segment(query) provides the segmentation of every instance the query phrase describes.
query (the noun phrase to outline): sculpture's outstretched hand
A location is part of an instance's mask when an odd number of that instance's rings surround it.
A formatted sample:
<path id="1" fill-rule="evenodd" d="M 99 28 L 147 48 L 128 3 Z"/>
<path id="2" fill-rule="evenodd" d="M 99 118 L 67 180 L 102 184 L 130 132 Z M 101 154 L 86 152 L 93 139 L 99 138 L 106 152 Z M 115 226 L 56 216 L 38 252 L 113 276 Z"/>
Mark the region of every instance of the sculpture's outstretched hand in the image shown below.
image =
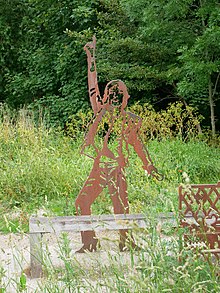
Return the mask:
<path id="1" fill-rule="evenodd" d="M 150 177 L 150 175 L 157 179 L 158 181 L 162 181 L 164 177 L 161 173 L 159 173 L 156 167 L 152 165 L 147 165 L 149 166 L 143 166 L 143 169 L 147 171 L 149 175 Z"/>

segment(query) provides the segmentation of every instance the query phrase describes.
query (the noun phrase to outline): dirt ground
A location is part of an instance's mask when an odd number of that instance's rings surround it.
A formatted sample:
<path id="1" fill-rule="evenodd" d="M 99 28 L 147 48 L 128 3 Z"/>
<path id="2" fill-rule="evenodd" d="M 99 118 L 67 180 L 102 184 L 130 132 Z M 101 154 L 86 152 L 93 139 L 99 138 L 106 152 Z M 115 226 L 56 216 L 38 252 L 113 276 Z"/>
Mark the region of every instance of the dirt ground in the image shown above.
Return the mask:
<path id="1" fill-rule="evenodd" d="M 10 293 L 19 292 L 17 285 L 23 272 L 26 277 L 26 284 L 27 288 L 25 292 L 31 293 L 32 292 L 38 292 L 39 284 L 43 284 L 45 278 L 39 279 L 32 279 L 30 276 L 30 251 L 29 234 L 15 234 L 11 233 L 6 235 L 0 234 L 0 288 L 6 288 L 5 292 Z M 101 239 L 101 249 L 99 252 L 93 253 L 91 258 L 86 254 L 75 254 L 75 251 L 81 247 L 81 240 L 80 233 L 68 233 L 68 238 L 70 241 L 71 254 L 79 261 L 82 266 L 88 266 L 88 261 L 92 261 L 92 259 L 99 258 L 99 261 L 103 262 L 107 261 L 107 253 L 110 249 L 112 254 L 113 252 L 118 251 L 116 243 L 118 238 L 117 232 L 103 232 L 96 235 Z M 59 250 L 60 252 L 59 243 L 60 235 L 46 234 L 43 239 L 44 245 L 50 253 L 50 259 L 54 267 L 65 267 L 62 261 L 59 257 Z M 114 241 L 105 240 L 110 239 Z"/>

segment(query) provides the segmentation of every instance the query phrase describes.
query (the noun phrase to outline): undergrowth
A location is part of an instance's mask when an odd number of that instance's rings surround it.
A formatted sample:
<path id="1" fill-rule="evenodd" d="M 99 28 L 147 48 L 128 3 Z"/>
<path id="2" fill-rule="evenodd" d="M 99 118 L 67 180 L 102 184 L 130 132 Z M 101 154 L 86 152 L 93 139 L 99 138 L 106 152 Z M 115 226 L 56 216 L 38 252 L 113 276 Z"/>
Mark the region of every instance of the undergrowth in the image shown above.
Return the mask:
<path id="1" fill-rule="evenodd" d="M 48 215 L 52 214 L 59 215 L 75 215 L 74 201 L 92 167 L 92 160 L 80 154 L 80 150 L 84 135 L 78 133 L 76 138 L 65 135 L 60 131 L 46 128 L 42 119 L 38 119 L 36 124 L 31 112 L 24 109 L 13 116 L 7 109 L 2 109 L 0 117 L 0 158 L 1 162 L 0 191 L 0 213 L 5 215 L 0 219 L 0 231 L 14 231 L 27 230 L 28 219 L 30 214 L 38 212 Z M 196 138 L 184 142 L 180 136 L 169 138 L 160 138 L 144 142 L 156 167 L 164 175 L 164 180 L 159 182 L 148 176 L 142 168 L 142 164 L 131 147 L 129 164 L 126 170 L 130 207 L 130 211 L 134 213 L 145 212 L 165 212 L 177 209 L 178 203 L 178 186 L 182 181 L 182 174 L 186 172 L 192 183 L 216 183 L 220 177 L 220 149 L 215 146 L 209 146 L 206 142 L 200 141 Z M 112 213 L 112 205 L 108 193 L 105 189 L 93 205 L 93 214 Z M 116 141 L 111 141 L 113 147 Z M 84 120 L 83 125 L 87 124 Z"/>
<path id="2" fill-rule="evenodd" d="M 87 122 L 85 118 L 79 127 L 75 125 L 70 136 L 64 134 L 60 131 L 46 128 L 42 120 L 35 121 L 32 113 L 24 109 L 13 115 L 4 109 L 0 116 L 0 167 L 1 171 L 0 182 L 0 232 L 19 232 L 28 231 L 28 221 L 30 214 L 39 213 L 46 216 L 55 215 L 75 215 L 74 201 L 92 167 L 92 160 L 80 154 L 80 148 L 83 141 L 83 128 Z M 164 227 L 165 238 L 155 227 L 135 235 L 136 242 L 142 249 L 138 251 L 132 251 L 124 253 L 106 251 L 103 258 L 103 251 L 88 255 L 87 261 L 84 263 L 72 253 L 72 245 L 66 233 L 58 241 L 58 253 L 63 265 L 57 269 L 50 257 L 50 251 L 46 250 L 44 268 L 45 278 L 39 284 L 35 292 L 162 292 L 219 292 L 219 267 L 214 263 L 205 261 L 190 250 L 180 250 L 180 231 Z M 142 168 L 142 163 L 131 148 L 129 165 L 126 170 L 130 208 L 130 213 L 145 213 L 153 217 L 160 212 L 178 211 L 178 185 L 185 180 L 192 183 L 217 183 L 220 178 L 220 150 L 217 137 L 215 144 L 211 146 L 192 131 L 195 124 L 185 138 L 183 137 L 185 124 L 175 128 L 179 130 L 179 135 L 173 135 L 173 121 L 169 129 L 162 129 L 163 133 L 169 133 L 168 138 L 164 135 L 159 135 L 156 139 L 152 139 L 154 132 L 144 132 L 150 139 L 144 141 L 156 167 L 164 175 L 164 180 L 159 182 L 147 175 Z M 0 292 L 7 292 L 11 281 L 18 292 L 28 292 L 26 275 L 22 274 L 6 282 L 5 270 L 0 265 Z M 111 201 L 107 191 L 103 192 L 93 205 L 93 214 L 99 214 L 112 213 Z M 176 115 L 181 122 L 178 110 Z M 167 120 L 169 114 L 164 114 Z M 79 119 L 80 114 L 74 119 Z M 170 111 L 176 110 L 171 107 Z M 116 142 L 112 141 L 113 147 Z"/>

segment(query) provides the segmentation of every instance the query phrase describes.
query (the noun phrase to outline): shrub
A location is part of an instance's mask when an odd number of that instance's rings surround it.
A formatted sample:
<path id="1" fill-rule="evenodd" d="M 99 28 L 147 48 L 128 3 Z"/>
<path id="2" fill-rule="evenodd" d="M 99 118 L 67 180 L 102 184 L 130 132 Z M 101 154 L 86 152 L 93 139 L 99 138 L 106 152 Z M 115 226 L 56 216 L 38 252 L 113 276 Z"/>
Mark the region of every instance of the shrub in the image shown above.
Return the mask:
<path id="1" fill-rule="evenodd" d="M 156 112 L 153 107 L 149 104 L 142 104 L 136 103 L 127 110 L 139 116 L 142 120 L 142 125 L 141 134 L 144 141 L 151 139 L 168 139 L 176 137 L 187 140 L 198 135 L 198 128 L 199 124 L 202 119 L 201 115 L 197 115 L 196 111 L 190 106 L 185 106 L 179 102 L 169 104 L 168 109 Z M 81 111 L 70 117 L 66 127 L 67 134 L 73 137 L 77 137 L 80 133 L 85 132 L 92 118 L 93 114 L 91 110 L 86 113 Z M 117 120 L 115 128 L 116 134 L 120 132 L 120 122 L 121 121 Z M 105 117 L 100 124 L 100 128 L 104 128 L 104 124 L 108 123 L 108 118 Z"/>

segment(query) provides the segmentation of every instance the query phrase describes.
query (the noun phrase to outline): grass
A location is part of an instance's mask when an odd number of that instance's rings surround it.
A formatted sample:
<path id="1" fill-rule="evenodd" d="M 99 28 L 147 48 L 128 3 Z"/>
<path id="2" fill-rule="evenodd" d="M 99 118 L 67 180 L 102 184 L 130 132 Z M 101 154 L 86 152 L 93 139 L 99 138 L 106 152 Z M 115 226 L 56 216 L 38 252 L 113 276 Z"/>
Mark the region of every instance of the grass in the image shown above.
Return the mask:
<path id="1" fill-rule="evenodd" d="M 48 275 L 48 283 L 44 284 L 44 288 L 52 285 L 57 277 L 59 286 L 56 287 L 64 290 L 68 288 L 69 292 L 218 292 L 219 288 L 218 278 L 216 274 L 218 269 L 216 264 L 209 264 L 205 262 L 195 254 L 188 253 L 186 259 L 180 263 L 179 259 L 180 253 L 179 248 L 179 244 L 176 238 L 171 238 L 168 240 L 162 237 L 153 229 L 149 235 L 149 231 L 139 234 L 138 242 L 142 243 L 142 249 L 138 252 L 130 251 L 130 253 L 120 254 L 118 252 L 112 253 L 106 253 L 104 258 L 99 253 L 99 256 L 90 254 L 88 256 L 89 265 L 74 257 L 70 259 L 68 252 L 65 258 L 65 251 L 67 251 L 68 243 L 65 235 L 63 246 L 61 245 L 62 258 L 64 263 L 64 268 L 58 273 L 51 271 Z M 180 256 L 187 252 L 183 250 Z"/>
<path id="2" fill-rule="evenodd" d="M 10 292 L 11 284 L 15 292 L 43 292 L 47 293 L 74 292 L 121 292 L 125 293 L 153 292 L 157 293 L 162 292 L 194 292 L 219 292 L 220 288 L 219 277 L 219 264 L 217 263 L 205 260 L 196 253 L 186 249 L 180 250 L 179 239 L 179 234 L 170 237 L 166 237 L 162 234 L 152 227 L 153 229 L 140 231 L 133 229 L 136 242 L 142 249 L 138 251 L 131 250 L 128 252 L 120 253 L 116 248 L 117 243 L 112 239 L 105 238 L 105 243 L 109 244 L 108 248 L 95 253 L 79 254 L 73 254 L 73 244 L 71 239 L 67 233 L 63 233 L 57 240 L 56 256 L 60 259 L 61 266 L 54 265 L 54 255 L 51 254 L 52 247 L 46 242 L 45 249 L 44 274 L 44 278 L 39 280 L 35 290 L 28 291 L 28 282 L 30 284 L 25 274 L 21 274 L 16 276 L 8 282 L 4 282 L 4 268 L 0 269 L 0 285 L 5 291 L 0 292 Z"/>
<path id="3" fill-rule="evenodd" d="M 29 215 L 36 212 L 40 209 L 44 214 L 65 215 L 75 215 L 74 201 L 92 167 L 92 160 L 80 154 L 80 148 L 83 138 L 73 139 L 64 135 L 60 132 L 45 128 L 43 123 L 38 123 L 37 128 L 30 116 L 22 111 L 16 119 L 9 119 L 9 115 L 4 115 L 0 123 L 0 158 L 1 162 L 0 191 L 0 213 L 5 216 L 0 222 L 0 230 L 4 232 L 9 231 L 15 232 L 21 230 L 27 231 L 27 226 Z M 187 173 L 192 183 L 217 183 L 220 177 L 220 148 L 208 146 L 205 142 L 193 140 L 185 143 L 178 139 L 149 141 L 147 147 L 156 167 L 164 176 L 164 180 L 159 182 L 152 178 L 147 176 L 142 168 L 142 163 L 131 148 L 130 163 L 126 170 L 130 205 L 131 213 L 145 212 L 154 214 L 160 212 L 177 211 L 178 201 L 178 195 L 177 188 L 183 180 L 183 172 Z M 112 206 L 107 191 L 104 191 L 93 205 L 93 212 L 97 214 L 112 213 Z"/>
<path id="4" fill-rule="evenodd" d="M 45 128 L 43 123 L 34 124 L 32 118 L 22 112 L 16 119 L 11 119 L 9 115 L 2 115 L 0 123 L 0 167 L 1 171 L 0 182 L 0 233 L 17 232 L 28 232 L 28 221 L 30 214 L 40 212 L 45 215 L 75 215 L 74 201 L 92 167 L 92 161 L 87 157 L 80 155 L 80 146 L 82 142 L 82 138 L 73 139 L 64 135 L 60 132 Z M 137 244 L 142 246 L 142 250 L 137 252 L 131 251 L 125 254 L 113 253 L 105 253 L 106 261 L 102 261 L 102 254 L 87 254 L 92 264 L 89 268 L 87 263 L 83 265 L 71 252 L 72 248 L 67 234 L 58 241 L 59 247 L 58 252 L 63 264 L 62 268 L 57 268 L 52 265 L 52 260 L 48 259 L 45 265 L 46 278 L 39 285 L 39 292 L 207 292 L 219 292 L 219 278 L 217 274 L 217 265 L 205 261 L 190 251 L 180 251 L 179 247 L 178 236 L 179 231 L 173 231 L 168 227 L 162 232 L 171 237 L 169 241 L 153 227 L 136 236 Z M 142 163 L 131 149 L 131 160 L 126 172 L 131 213 L 146 213 L 153 216 L 160 212 L 178 211 L 178 185 L 186 179 L 190 178 L 191 183 L 217 183 L 220 178 L 220 147 L 208 146 L 205 142 L 193 140 L 184 143 L 179 139 L 165 140 L 160 141 L 154 140 L 148 142 L 147 147 L 156 166 L 164 176 L 164 180 L 159 182 L 152 178 L 147 176 L 141 167 Z M 108 192 L 104 191 L 93 205 L 93 214 L 103 214 L 113 212 Z M 27 292 L 26 277 L 22 274 L 17 280 L 13 279 L 17 292 Z M 3 281 L 5 272 L 0 264 L 0 292 L 7 292 L 8 285 Z M 183 262 L 179 262 L 180 256 Z"/>

